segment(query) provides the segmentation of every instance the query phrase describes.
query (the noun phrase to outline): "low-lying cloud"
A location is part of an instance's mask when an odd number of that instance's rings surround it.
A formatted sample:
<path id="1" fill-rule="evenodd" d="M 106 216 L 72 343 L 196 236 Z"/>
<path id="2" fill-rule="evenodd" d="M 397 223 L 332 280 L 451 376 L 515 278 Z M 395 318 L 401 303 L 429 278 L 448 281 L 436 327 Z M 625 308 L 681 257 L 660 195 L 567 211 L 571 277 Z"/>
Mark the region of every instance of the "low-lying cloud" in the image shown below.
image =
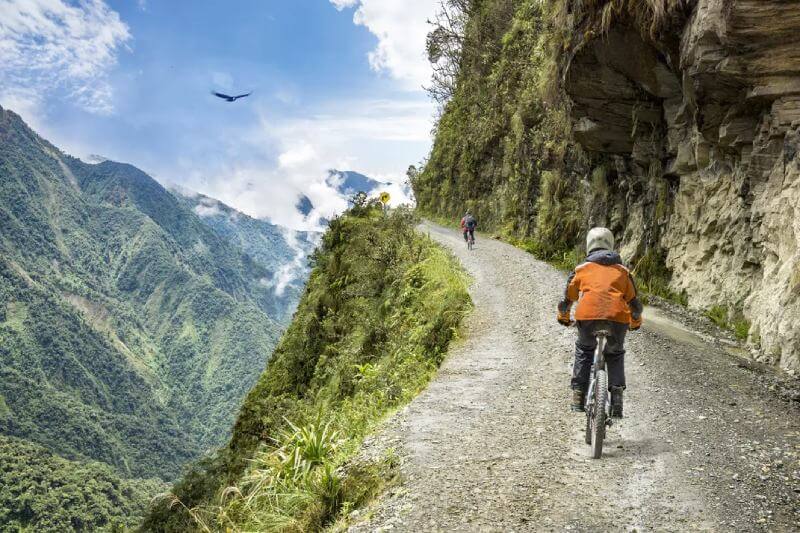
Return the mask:
<path id="1" fill-rule="evenodd" d="M 264 111 L 258 125 L 238 137 L 247 140 L 246 144 L 230 144 L 217 163 L 198 170 L 194 160 L 182 161 L 184 168 L 174 172 L 183 179 L 172 179 L 258 218 L 263 218 L 293 229 L 320 230 L 318 219 L 331 217 L 347 208 L 349 202 L 328 181 L 330 169 L 356 170 L 379 181 L 394 183 L 388 189 L 397 203 L 409 200 L 402 189 L 405 169 L 418 155 L 427 151 L 430 143 L 430 118 L 433 106 L 426 100 L 339 102 L 335 109 L 324 109 L 306 117 L 277 120 Z M 315 207 L 307 219 L 295 208 L 301 195 L 306 195 Z M 384 171 L 393 167 L 398 169 L 395 173 Z"/>

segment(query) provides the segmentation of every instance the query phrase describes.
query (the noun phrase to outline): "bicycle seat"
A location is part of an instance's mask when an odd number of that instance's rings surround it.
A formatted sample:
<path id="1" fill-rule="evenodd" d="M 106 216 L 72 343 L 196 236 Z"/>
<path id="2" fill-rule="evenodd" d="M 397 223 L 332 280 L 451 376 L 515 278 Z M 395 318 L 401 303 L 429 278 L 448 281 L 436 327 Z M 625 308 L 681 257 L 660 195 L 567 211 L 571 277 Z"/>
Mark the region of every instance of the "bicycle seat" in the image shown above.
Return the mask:
<path id="1" fill-rule="evenodd" d="M 612 334 L 607 330 L 598 330 L 594 332 L 594 336 L 597 337 L 608 337 Z"/>

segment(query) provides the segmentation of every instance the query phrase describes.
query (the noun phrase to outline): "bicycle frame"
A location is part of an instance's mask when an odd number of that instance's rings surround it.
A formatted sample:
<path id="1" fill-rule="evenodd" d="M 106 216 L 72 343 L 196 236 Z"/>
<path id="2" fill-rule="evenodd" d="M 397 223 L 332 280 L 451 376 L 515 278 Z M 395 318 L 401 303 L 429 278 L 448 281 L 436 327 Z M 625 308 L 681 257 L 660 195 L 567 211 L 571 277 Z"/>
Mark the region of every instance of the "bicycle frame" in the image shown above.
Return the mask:
<path id="1" fill-rule="evenodd" d="M 597 330 L 594 335 L 597 340 L 597 345 L 595 349 L 591 375 L 590 385 L 585 398 L 587 416 L 590 416 L 590 408 L 595 396 L 596 380 L 597 370 L 606 370 L 606 363 L 604 353 L 607 342 L 607 337 L 611 334 L 605 330 Z M 606 405 L 606 412 L 610 413 L 610 400 Z"/>
<path id="2" fill-rule="evenodd" d="M 605 438 L 606 427 L 611 425 L 610 411 L 611 407 L 605 356 L 604 354 L 610 332 L 599 328 L 594 333 L 596 340 L 590 385 L 586 395 L 586 425 L 585 440 L 591 447 L 591 456 L 595 459 L 599 459 L 602 454 L 603 442 Z"/>

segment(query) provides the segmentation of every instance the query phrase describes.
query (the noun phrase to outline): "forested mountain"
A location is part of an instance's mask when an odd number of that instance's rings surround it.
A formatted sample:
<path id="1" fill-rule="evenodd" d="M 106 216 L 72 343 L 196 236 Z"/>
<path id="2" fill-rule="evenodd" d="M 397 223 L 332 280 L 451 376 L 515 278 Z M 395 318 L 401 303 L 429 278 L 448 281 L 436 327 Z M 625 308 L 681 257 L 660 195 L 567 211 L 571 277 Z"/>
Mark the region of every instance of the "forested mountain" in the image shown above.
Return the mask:
<path id="1" fill-rule="evenodd" d="M 120 526 L 135 527 L 153 495 L 166 490 L 169 486 L 157 479 L 123 479 L 106 464 L 92 461 L 86 462 L 69 461 L 50 452 L 43 447 L 24 440 L 0 435 L 0 531 L 52 531 L 81 531 Z"/>
<path id="2" fill-rule="evenodd" d="M 239 247 L 255 261 L 267 268 L 268 275 L 260 281 L 270 290 L 264 302 L 270 315 L 281 321 L 289 320 L 300 297 L 309 271 L 307 259 L 314 248 L 319 237 L 318 233 L 293 231 L 260 219 L 255 219 L 224 204 L 215 199 L 183 189 L 176 188 L 174 192 L 179 201 L 194 211 L 202 221 L 227 241 Z"/>
<path id="3" fill-rule="evenodd" d="M 283 251 L 292 251 L 281 266 L 279 252 L 269 258 L 270 239 L 246 243 L 230 238 L 229 231 L 198 216 L 184 198 L 178 198 L 133 166 L 107 161 L 92 166 L 65 154 L 30 130 L 14 112 L 0 108 L 0 434 L 31 441 L 70 461 L 97 461 L 109 465 L 122 477 L 174 479 L 185 463 L 226 440 L 237 408 L 262 371 L 277 340 L 281 323 L 297 301 L 297 286 L 277 297 L 273 281 L 283 265 L 299 265 L 298 278 L 306 276 L 296 250 L 284 244 Z M 308 239 L 304 243 L 296 248 L 307 252 Z"/>

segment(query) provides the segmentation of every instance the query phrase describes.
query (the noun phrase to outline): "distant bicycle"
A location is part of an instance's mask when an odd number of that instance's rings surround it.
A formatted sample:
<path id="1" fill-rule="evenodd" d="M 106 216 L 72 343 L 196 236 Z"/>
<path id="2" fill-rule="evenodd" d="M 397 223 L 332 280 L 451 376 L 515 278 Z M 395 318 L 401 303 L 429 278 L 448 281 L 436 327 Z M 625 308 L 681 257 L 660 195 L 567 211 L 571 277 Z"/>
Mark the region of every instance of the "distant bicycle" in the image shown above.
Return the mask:
<path id="1" fill-rule="evenodd" d="M 468 250 L 472 250 L 474 247 L 475 239 L 474 234 L 474 230 L 467 230 L 467 234 L 466 238 Z"/>
<path id="2" fill-rule="evenodd" d="M 604 353 L 610 331 L 599 329 L 594 333 L 597 343 L 594 354 L 590 385 L 586 397 L 585 409 L 587 418 L 586 422 L 585 443 L 591 446 L 591 457 L 597 459 L 601 458 L 606 428 L 612 424 L 612 420 L 610 416 L 611 406 L 610 396 L 608 388 L 608 378 Z"/>

